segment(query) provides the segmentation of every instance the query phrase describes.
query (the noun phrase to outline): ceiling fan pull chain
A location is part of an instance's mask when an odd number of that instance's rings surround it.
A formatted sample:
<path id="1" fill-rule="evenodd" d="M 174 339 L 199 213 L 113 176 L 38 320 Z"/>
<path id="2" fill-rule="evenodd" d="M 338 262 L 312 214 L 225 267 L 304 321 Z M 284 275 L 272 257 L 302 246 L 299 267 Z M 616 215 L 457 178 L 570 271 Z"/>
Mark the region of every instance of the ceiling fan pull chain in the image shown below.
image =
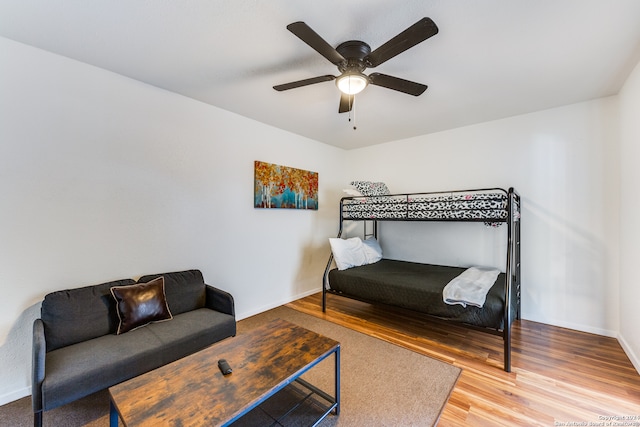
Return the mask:
<path id="1" fill-rule="evenodd" d="M 356 125 L 356 119 L 355 102 L 355 96 L 353 96 L 353 102 L 352 106 L 353 116 L 353 128 L 354 132 L 357 128 Z"/>
<path id="2" fill-rule="evenodd" d="M 352 113 L 353 115 L 353 130 L 356 130 L 356 125 L 355 120 L 356 122 L 355 105 L 355 95 L 352 95 L 349 99 L 348 122 L 352 122 Z"/>

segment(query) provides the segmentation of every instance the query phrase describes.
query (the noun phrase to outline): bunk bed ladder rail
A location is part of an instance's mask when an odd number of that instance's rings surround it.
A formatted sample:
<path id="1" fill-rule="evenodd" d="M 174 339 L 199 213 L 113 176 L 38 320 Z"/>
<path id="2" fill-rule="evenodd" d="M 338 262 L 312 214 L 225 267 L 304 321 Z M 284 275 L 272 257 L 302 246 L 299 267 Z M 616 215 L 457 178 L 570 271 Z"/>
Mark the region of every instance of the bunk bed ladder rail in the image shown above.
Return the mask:
<path id="1" fill-rule="evenodd" d="M 322 312 L 325 313 L 326 311 L 326 300 L 327 290 L 329 286 L 328 279 L 329 272 L 331 268 L 334 258 L 333 253 L 334 252 L 330 251 L 330 255 L 323 275 L 322 290 Z M 339 219 L 340 217 L 339 226 L 339 230 L 337 235 L 337 239 L 341 237 L 343 230 L 343 214 L 342 216 L 343 208 L 343 200 L 341 199 L 339 204 L 340 212 Z"/>
<path id="2" fill-rule="evenodd" d="M 327 262 L 323 276 L 322 291 L 322 309 L 323 313 L 326 312 L 326 298 L 327 290 L 329 287 L 328 276 L 334 259 L 332 251 Z M 364 221 L 363 225 L 364 229 L 364 238 L 373 237 L 377 239 L 378 237 L 378 224 L 376 220 L 371 220 L 367 221 Z M 339 204 L 340 212 L 339 218 L 340 218 L 338 235 L 335 237 L 341 238 L 343 231 L 343 209 L 344 199 L 345 198 L 341 199 Z M 367 233 L 367 225 L 368 221 L 372 223 L 372 231 Z"/>
<path id="3" fill-rule="evenodd" d="M 503 335 L 504 347 L 504 370 L 511 373 L 511 316 L 512 292 L 516 291 L 516 318 L 520 319 L 520 209 L 520 196 L 515 192 L 514 188 L 510 188 L 508 192 L 508 212 L 507 223 L 508 227 L 507 246 L 506 274 L 505 289 L 505 303 Z M 517 214 L 515 210 L 517 207 Z"/>
<path id="4" fill-rule="evenodd" d="M 323 276 L 322 291 L 322 312 L 325 313 L 326 311 L 326 298 L 328 286 L 329 286 L 328 281 L 328 277 L 333 261 L 334 257 L 331 251 Z M 337 237 L 340 238 L 342 233 L 342 223 L 341 225 Z"/>

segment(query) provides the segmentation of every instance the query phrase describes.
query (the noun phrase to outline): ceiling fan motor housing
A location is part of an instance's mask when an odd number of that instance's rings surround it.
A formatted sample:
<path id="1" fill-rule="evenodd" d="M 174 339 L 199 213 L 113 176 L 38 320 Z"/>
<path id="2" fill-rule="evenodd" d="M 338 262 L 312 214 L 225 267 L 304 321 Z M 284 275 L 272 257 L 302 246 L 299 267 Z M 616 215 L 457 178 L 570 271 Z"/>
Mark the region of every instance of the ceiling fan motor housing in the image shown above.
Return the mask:
<path id="1" fill-rule="evenodd" d="M 352 40 L 344 42 L 337 46 L 336 50 L 346 59 L 346 61 L 338 65 L 338 69 L 342 74 L 346 71 L 352 71 L 363 72 L 367 67 L 365 59 L 371 52 L 370 46 L 364 42 L 356 40 Z"/>

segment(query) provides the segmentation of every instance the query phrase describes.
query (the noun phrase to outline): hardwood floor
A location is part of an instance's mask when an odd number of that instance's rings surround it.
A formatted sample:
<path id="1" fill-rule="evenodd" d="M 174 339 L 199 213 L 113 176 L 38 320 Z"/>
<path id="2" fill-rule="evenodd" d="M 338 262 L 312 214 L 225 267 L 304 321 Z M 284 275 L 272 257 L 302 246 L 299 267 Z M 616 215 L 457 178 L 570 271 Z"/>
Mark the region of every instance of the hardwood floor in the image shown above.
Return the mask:
<path id="1" fill-rule="evenodd" d="M 513 426 L 608 425 L 621 425 L 640 426 L 640 377 L 619 344 L 615 339 L 523 320 L 515 322 L 512 332 L 512 373 L 503 372 L 502 337 L 449 325 L 431 322 L 419 314 L 389 307 L 380 307 L 328 294 L 327 313 L 322 313 L 320 293 L 286 304 L 291 308 L 379 338 L 462 368 L 462 373 L 439 421 L 439 426 L 491 426 L 504 425 Z"/>

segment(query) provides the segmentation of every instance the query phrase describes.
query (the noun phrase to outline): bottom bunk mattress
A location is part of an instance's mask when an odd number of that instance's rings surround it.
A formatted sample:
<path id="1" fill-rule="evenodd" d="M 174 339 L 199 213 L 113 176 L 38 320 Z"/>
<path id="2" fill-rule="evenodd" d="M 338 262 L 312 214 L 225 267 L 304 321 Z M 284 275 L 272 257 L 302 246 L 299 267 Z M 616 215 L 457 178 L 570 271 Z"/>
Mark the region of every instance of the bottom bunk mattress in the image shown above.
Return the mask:
<path id="1" fill-rule="evenodd" d="M 433 265 L 387 259 L 383 259 L 375 263 L 343 270 L 334 269 L 329 272 L 329 286 L 331 291 L 350 297 L 370 302 L 388 304 L 424 313 L 443 319 L 451 320 L 475 326 L 501 330 L 504 322 L 505 292 L 505 273 L 500 273 L 496 281 L 487 293 L 485 302 L 482 308 L 472 306 L 450 305 L 443 302 L 443 289 L 453 279 L 466 270 L 466 268 Z M 512 312 L 511 319 L 515 319 L 515 304 L 511 304 Z M 513 290 L 511 295 L 516 297 Z"/>

